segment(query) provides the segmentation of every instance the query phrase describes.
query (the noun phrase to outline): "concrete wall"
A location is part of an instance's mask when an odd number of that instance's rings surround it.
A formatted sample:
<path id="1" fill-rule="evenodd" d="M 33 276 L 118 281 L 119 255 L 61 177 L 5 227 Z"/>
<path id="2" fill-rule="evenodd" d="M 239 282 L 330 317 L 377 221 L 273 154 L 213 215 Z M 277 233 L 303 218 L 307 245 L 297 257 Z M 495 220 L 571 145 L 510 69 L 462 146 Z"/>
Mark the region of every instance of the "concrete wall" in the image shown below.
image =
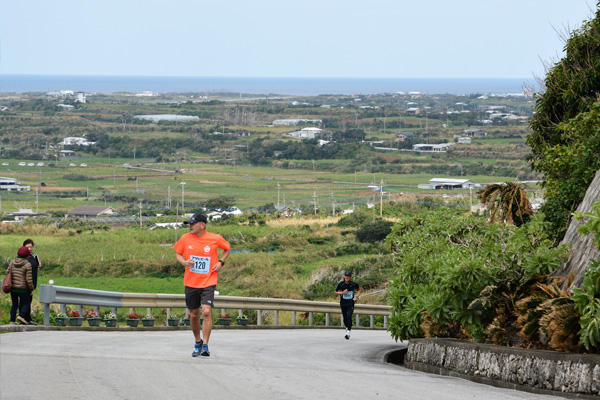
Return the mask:
<path id="1" fill-rule="evenodd" d="M 572 398 L 597 399 L 600 392 L 600 355 L 571 354 L 551 351 L 523 349 L 473 343 L 452 339 L 438 339 L 414 339 L 410 341 L 404 363 L 406 367 L 426 372 L 457 376 L 483 383 L 523 390 L 535 393 L 559 395 Z"/>

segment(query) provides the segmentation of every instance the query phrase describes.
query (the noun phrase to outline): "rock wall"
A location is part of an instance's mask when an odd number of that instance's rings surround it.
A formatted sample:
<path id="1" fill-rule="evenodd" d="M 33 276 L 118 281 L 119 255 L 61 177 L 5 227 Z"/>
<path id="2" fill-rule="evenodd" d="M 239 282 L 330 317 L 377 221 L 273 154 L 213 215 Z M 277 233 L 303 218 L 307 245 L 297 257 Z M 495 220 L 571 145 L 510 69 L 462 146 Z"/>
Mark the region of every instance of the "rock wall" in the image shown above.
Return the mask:
<path id="1" fill-rule="evenodd" d="M 567 277 L 573 273 L 574 280 L 571 286 L 580 287 L 583 280 L 583 273 L 587 268 L 591 260 L 598 258 L 599 254 L 596 250 L 593 235 L 583 236 L 577 233 L 577 229 L 586 221 L 578 221 L 573 218 L 562 242 L 572 244 L 571 252 L 568 260 L 560 269 L 555 272 L 555 275 Z M 600 198 L 600 169 L 587 189 L 584 199 L 576 210 L 583 212 L 592 212 L 591 205 Z"/>
<path id="2" fill-rule="evenodd" d="M 409 343 L 404 365 L 408 368 L 447 375 L 454 375 L 480 382 L 538 393 L 567 395 L 572 398 L 597 399 L 600 394 L 600 355 L 591 355 L 564 353 L 540 350 L 531 350 L 473 343 L 452 339 L 438 339 L 412 339 Z"/>

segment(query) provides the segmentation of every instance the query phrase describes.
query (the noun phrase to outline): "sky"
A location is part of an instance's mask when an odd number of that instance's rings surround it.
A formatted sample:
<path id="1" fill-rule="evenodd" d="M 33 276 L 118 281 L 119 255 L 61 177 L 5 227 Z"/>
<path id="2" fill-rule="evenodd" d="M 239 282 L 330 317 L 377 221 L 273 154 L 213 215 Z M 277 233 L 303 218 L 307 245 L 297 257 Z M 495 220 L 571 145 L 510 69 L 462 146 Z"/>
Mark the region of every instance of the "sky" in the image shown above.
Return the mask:
<path id="1" fill-rule="evenodd" d="M 595 0 L 269 0 L 54 0 L 0 0 L 0 74 L 250 77 L 425 78 L 528 78 L 544 75 L 544 62 L 555 62 L 563 56 L 564 33 L 580 27 L 584 21 L 592 18 L 596 8 Z"/>

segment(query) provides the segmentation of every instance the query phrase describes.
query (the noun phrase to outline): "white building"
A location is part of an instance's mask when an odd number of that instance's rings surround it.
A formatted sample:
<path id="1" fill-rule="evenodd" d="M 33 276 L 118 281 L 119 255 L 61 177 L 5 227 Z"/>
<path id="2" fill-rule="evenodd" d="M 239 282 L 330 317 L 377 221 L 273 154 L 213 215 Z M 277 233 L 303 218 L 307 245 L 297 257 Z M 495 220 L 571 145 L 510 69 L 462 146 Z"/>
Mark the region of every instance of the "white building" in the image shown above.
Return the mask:
<path id="1" fill-rule="evenodd" d="M 471 142 L 471 138 L 469 137 L 461 137 L 457 138 L 457 143 L 460 144 L 470 144 Z"/>
<path id="2" fill-rule="evenodd" d="M 302 139 L 313 139 L 317 137 L 322 131 L 322 129 L 313 127 L 308 127 L 295 132 L 290 133 L 290 136 Z"/>
<path id="3" fill-rule="evenodd" d="M 301 123 L 314 124 L 321 124 L 323 120 L 317 119 L 279 119 L 273 121 L 273 125 L 278 126 L 296 126 Z"/>
<path id="4" fill-rule="evenodd" d="M 443 143 L 441 144 L 417 144 L 413 145 L 413 149 L 414 151 L 425 152 L 445 152 L 456 143 Z"/>
<path id="5" fill-rule="evenodd" d="M 30 191 L 31 189 L 29 185 L 22 185 L 21 182 L 16 179 L 7 177 L 0 177 L 0 190 L 14 191 Z"/>
<path id="6" fill-rule="evenodd" d="M 68 137 L 63 140 L 63 141 L 59 143 L 59 145 L 66 146 L 86 146 L 93 145 L 97 142 L 91 142 L 84 138 L 80 137 Z"/>
<path id="7" fill-rule="evenodd" d="M 433 178 L 429 180 L 429 184 L 419 184 L 418 187 L 420 189 L 436 189 L 441 190 L 462 189 L 466 189 L 478 187 L 480 186 L 473 181 L 466 179 L 437 178 Z"/>
<path id="8" fill-rule="evenodd" d="M 153 122 L 166 121 L 185 122 L 194 121 L 198 121 L 201 119 L 197 116 L 178 115 L 172 114 L 160 114 L 156 115 L 135 115 L 134 118 L 144 120 L 148 120 Z"/>

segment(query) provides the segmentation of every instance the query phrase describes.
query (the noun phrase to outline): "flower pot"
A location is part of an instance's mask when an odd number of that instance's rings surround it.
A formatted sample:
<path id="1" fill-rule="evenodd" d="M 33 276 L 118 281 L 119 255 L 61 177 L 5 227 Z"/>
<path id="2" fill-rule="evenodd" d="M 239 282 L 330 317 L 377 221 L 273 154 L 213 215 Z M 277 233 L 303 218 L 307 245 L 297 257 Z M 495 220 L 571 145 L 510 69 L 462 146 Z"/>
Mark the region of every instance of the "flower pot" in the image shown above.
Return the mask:
<path id="1" fill-rule="evenodd" d="M 87 321 L 90 327 L 91 326 L 100 326 L 101 318 L 88 318 Z"/>
<path id="2" fill-rule="evenodd" d="M 113 319 L 104 319 L 104 320 L 106 327 L 116 327 L 117 325 L 117 319 L 115 318 Z"/>
<path id="3" fill-rule="evenodd" d="M 219 325 L 229 326 L 231 323 L 232 319 L 230 318 L 219 318 Z"/>
<path id="4" fill-rule="evenodd" d="M 71 317 L 69 319 L 71 327 L 72 326 L 82 326 L 84 317 Z"/>
<path id="5" fill-rule="evenodd" d="M 55 317 L 55 319 L 56 325 L 61 326 L 66 326 L 67 322 L 69 318 L 67 317 Z"/>
<path id="6" fill-rule="evenodd" d="M 153 318 L 151 319 L 143 319 L 141 320 L 144 327 L 150 327 L 154 326 L 155 319 Z"/>
<path id="7" fill-rule="evenodd" d="M 180 321 L 180 319 L 178 318 L 170 318 L 168 319 L 167 320 L 168 326 L 178 326 Z"/>
<path id="8" fill-rule="evenodd" d="M 242 326 L 248 325 L 249 321 L 249 319 L 247 318 L 237 318 L 236 321 L 237 325 L 244 325 Z"/>
<path id="9" fill-rule="evenodd" d="M 133 327 L 137 327 L 138 325 L 140 320 L 138 319 L 127 318 L 126 320 L 127 326 Z"/>
<path id="10" fill-rule="evenodd" d="M 191 318 L 184 318 L 184 324 L 187 326 L 191 326 Z M 199 318 L 200 324 L 202 327 L 203 319 L 203 318 Z"/>

